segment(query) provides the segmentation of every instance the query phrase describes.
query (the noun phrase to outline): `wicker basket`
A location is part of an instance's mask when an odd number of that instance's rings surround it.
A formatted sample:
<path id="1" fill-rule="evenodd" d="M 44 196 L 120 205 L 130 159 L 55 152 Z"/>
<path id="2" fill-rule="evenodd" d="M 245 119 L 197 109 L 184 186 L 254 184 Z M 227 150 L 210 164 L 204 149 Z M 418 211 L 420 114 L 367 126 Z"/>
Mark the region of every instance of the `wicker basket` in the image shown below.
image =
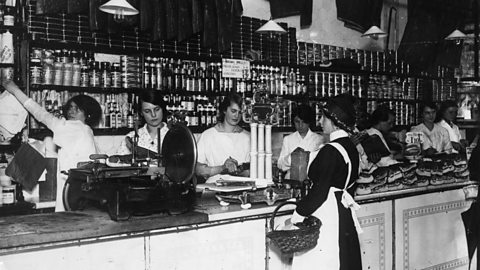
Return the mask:
<path id="1" fill-rule="evenodd" d="M 290 204 L 296 205 L 296 203 L 287 201 L 283 203 L 276 207 L 270 220 L 270 227 L 271 231 L 266 234 L 267 238 L 269 238 L 282 252 L 287 254 L 296 252 L 305 251 L 314 248 L 317 244 L 319 236 L 320 228 L 322 224 L 318 218 L 311 216 L 305 219 L 304 222 L 293 224 L 298 227 L 298 229 L 290 230 L 275 230 L 274 224 L 274 220 L 279 209 L 285 205 Z"/>

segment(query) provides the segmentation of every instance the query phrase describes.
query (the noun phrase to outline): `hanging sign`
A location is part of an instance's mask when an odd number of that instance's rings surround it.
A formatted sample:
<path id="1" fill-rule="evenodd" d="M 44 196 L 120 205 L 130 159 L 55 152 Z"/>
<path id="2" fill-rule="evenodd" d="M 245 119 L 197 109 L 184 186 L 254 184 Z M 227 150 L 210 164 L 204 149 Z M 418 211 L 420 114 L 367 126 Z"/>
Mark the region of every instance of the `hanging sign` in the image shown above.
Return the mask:
<path id="1" fill-rule="evenodd" d="M 235 59 L 222 59 L 222 76 L 228 78 L 244 78 L 245 76 L 246 71 L 250 70 L 250 62 L 245 60 Z"/>

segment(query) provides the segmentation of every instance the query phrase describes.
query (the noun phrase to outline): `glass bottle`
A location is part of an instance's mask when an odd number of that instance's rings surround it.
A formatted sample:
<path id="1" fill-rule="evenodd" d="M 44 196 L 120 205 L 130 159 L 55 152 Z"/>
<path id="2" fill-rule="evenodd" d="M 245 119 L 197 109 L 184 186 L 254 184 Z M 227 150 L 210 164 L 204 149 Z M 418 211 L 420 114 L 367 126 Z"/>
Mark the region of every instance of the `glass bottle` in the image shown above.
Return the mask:
<path id="1" fill-rule="evenodd" d="M 90 82 L 89 77 L 89 69 L 87 65 L 83 65 L 81 66 L 80 75 L 80 86 L 83 87 L 88 87 Z"/>
<path id="2" fill-rule="evenodd" d="M 55 62 L 54 65 L 54 79 L 53 84 L 56 85 L 62 85 L 63 83 L 63 70 L 64 66 L 62 62 Z"/>
<path id="3" fill-rule="evenodd" d="M 89 72 L 89 76 L 90 86 L 93 87 L 99 87 L 100 85 L 100 63 L 96 61 L 95 61 L 93 65 L 94 66 L 90 68 Z"/>
<path id="4" fill-rule="evenodd" d="M 120 88 L 121 86 L 121 81 L 120 64 L 118 63 L 113 63 L 112 69 L 111 72 L 111 86 L 115 88 Z"/>
<path id="5" fill-rule="evenodd" d="M 32 58 L 30 62 L 30 83 L 33 84 L 41 84 L 42 82 L 42 69 L 41 60 L 38 58 Z"/>
<path id="6" fill-rule="evenodd" d="M 105 88 L 109 88 L 111 85 L 111 80 L 110 67 L 110 63 L 108 62 L 101 62 L 101 66 L 100 70 L 101 74 L 101 87 Z"/>
<path id="7" fill-rule="evenodd" d="M 72 80 L 71 85 L 74 86 L 80 86 L 81 78 L 81 65 L 78 63 L 73 63 L 72 66 Z"/>
<path id="8" fill-rule="evenodd" d="M 73 64 L 71 63 L 64 63 L 63 68 L 63 85 L 66 86 L 70 86 L 72 85 L 73 71 Z"/>
<path id="9" fill-rule="evenodd" d="M 14 7 L 8 6 L 6 6 L 4 12 L 3 18 L 3 22 L 5 26 L 14 26 L 15 22 L 15 13 Z"/>

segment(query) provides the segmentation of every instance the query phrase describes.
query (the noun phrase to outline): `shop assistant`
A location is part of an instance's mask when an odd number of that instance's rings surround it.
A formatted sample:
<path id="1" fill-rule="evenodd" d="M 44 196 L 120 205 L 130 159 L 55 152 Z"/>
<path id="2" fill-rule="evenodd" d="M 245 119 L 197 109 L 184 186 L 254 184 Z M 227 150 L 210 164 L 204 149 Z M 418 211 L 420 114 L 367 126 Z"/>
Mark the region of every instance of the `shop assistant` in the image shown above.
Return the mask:
<path id="1" fill-rule="evenodd" d="M 310 127 L 315 125 L 315 114 L 312 108 L 307 105 L 298 105 L 292 114 L 292 117 L 296 132 L 284 137 L 282 146 L 277 165 L 280 170 L 286 172 L 285 178 L 290 179 L 291 156 L 292 152 L 298 148 L 300 148 L 311 153 L 317 152 L 324 143 L 324 139 L 321 135 L 311 131 Z"/>
<path id="2" fill-rule="evenodd" d="M 166 117 L 166 105 L 161 94 L 157 91 L 145 90 L 139 95 L 139 99 L 137 111 L 146 123 L 142 128 L 138 129 L 138 146 L 157 153 L 158 149 L 158 131 L 160 128 L 160 139 L 162 144 L 165 136 L 169 130 L 165 121 Z M 133 139 L 135 135 L 135 131 L 131 131 L 126 136 L 125 140 L 123 140 L 117 152 L 120 155 L 131 154 L 132 152 Z"/>
<path id="3" fill-rule="evenodd" d="M 411 128 L 411 132 L 422 132 L 424 135 L 424 140 L 422 144 L 422 149 L 426 156 L 432 155 L 436 153 L 447 152 L 452 152 L 452 144 L 451 144 L 448 131 L 438 123 L 433 122 L 435 121 L 437 108 L 433 102 L 425 102 L 421 104 L 420 110 L 422 113 L 423 123 L 420 124 Z"/>
<path id="4" fill-rule="evenodd" d="M 97 153 L 92 127 L 95 127 L 100 121 L 102 112 L 99 104 L 94 98 L 84 95 L 76 95 L 66 102 L 64 113 L 66 118 L 58 118 L 47 111 L 37 103 L 23 93 L 13 81 L 4 81 L 3 86 L 7 91 L 14 95 L 23 106 L 39 121 L 46 125 L 53 133 L 53 142 L 59 147 L 58 154 L 58 172 L 67 171 L 72 168 L 76 168 L 78 162 L 90 161 L 89 155 Z M 57 173 L 57 185 L 56 204 L 55 211 L 65 211 L 62 196 L 66 178 L 64 174 Z"/>
<path id="5" fill-rule="evenodd" d="M 219 174 L 238 174 L 242 176 L 249 176 L 249 169 L 240 170 L 243 164 L 248 163 L 250 159 L 250 133 L 239 126 L 241 119 L 242 97 L 236 93 L 232 93 L 224 98 L 220 105 L 220 115 L 218 124 L 204 131 L 197 142 L 198 156 L 196 170 L 196 174 L 206 179 Z M 206 182 L 215 181 L 212 179 Z"/>

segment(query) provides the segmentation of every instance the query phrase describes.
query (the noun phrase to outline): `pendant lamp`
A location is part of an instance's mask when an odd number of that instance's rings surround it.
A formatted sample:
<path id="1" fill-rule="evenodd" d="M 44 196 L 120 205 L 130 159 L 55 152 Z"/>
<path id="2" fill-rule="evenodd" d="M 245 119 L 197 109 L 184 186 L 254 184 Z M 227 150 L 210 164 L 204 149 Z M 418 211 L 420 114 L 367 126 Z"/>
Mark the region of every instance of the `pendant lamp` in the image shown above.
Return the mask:
<path id="1" fill-rule="evenodd" d="M 140 12 L 125 0 L 110 0 L 110 1 L 106 3 L 99 7 L 100 10 L 107 13 L 112 14 L 114 14 L 114 18 L 117 19 L 123 19 L 125 15 L 126 16 L 136 15 Z"/>
<path id="2" fill-rule="evenodd" d="M 281 34 L 286 33 L 286 30 L 284 29 L 274 21 L 271 18 L 269 21 L 255 31 L 257 33 L 261 34 L 266 33 L 277 34 Z"/>
<path id="3" fill-rule="evenodd" d="M 457 29 L 456 29 L 446 37 L 445 36 L 445 40 L 450 41 L 455 41 L 456 46 L 457 45 L 460 45 L 461 41 L 468 38 L 468 36 L 461 31 Z"/>
<path id="4" fill-rule="evenodd" d="M 378 27 L 376 26 L 371 26 L 366 32 L 362 34 L 362 37 L 368 37 L 376 40 L 379 38 L 386 37 L 387 35 L 387 33 L 386 33 Z"/>

